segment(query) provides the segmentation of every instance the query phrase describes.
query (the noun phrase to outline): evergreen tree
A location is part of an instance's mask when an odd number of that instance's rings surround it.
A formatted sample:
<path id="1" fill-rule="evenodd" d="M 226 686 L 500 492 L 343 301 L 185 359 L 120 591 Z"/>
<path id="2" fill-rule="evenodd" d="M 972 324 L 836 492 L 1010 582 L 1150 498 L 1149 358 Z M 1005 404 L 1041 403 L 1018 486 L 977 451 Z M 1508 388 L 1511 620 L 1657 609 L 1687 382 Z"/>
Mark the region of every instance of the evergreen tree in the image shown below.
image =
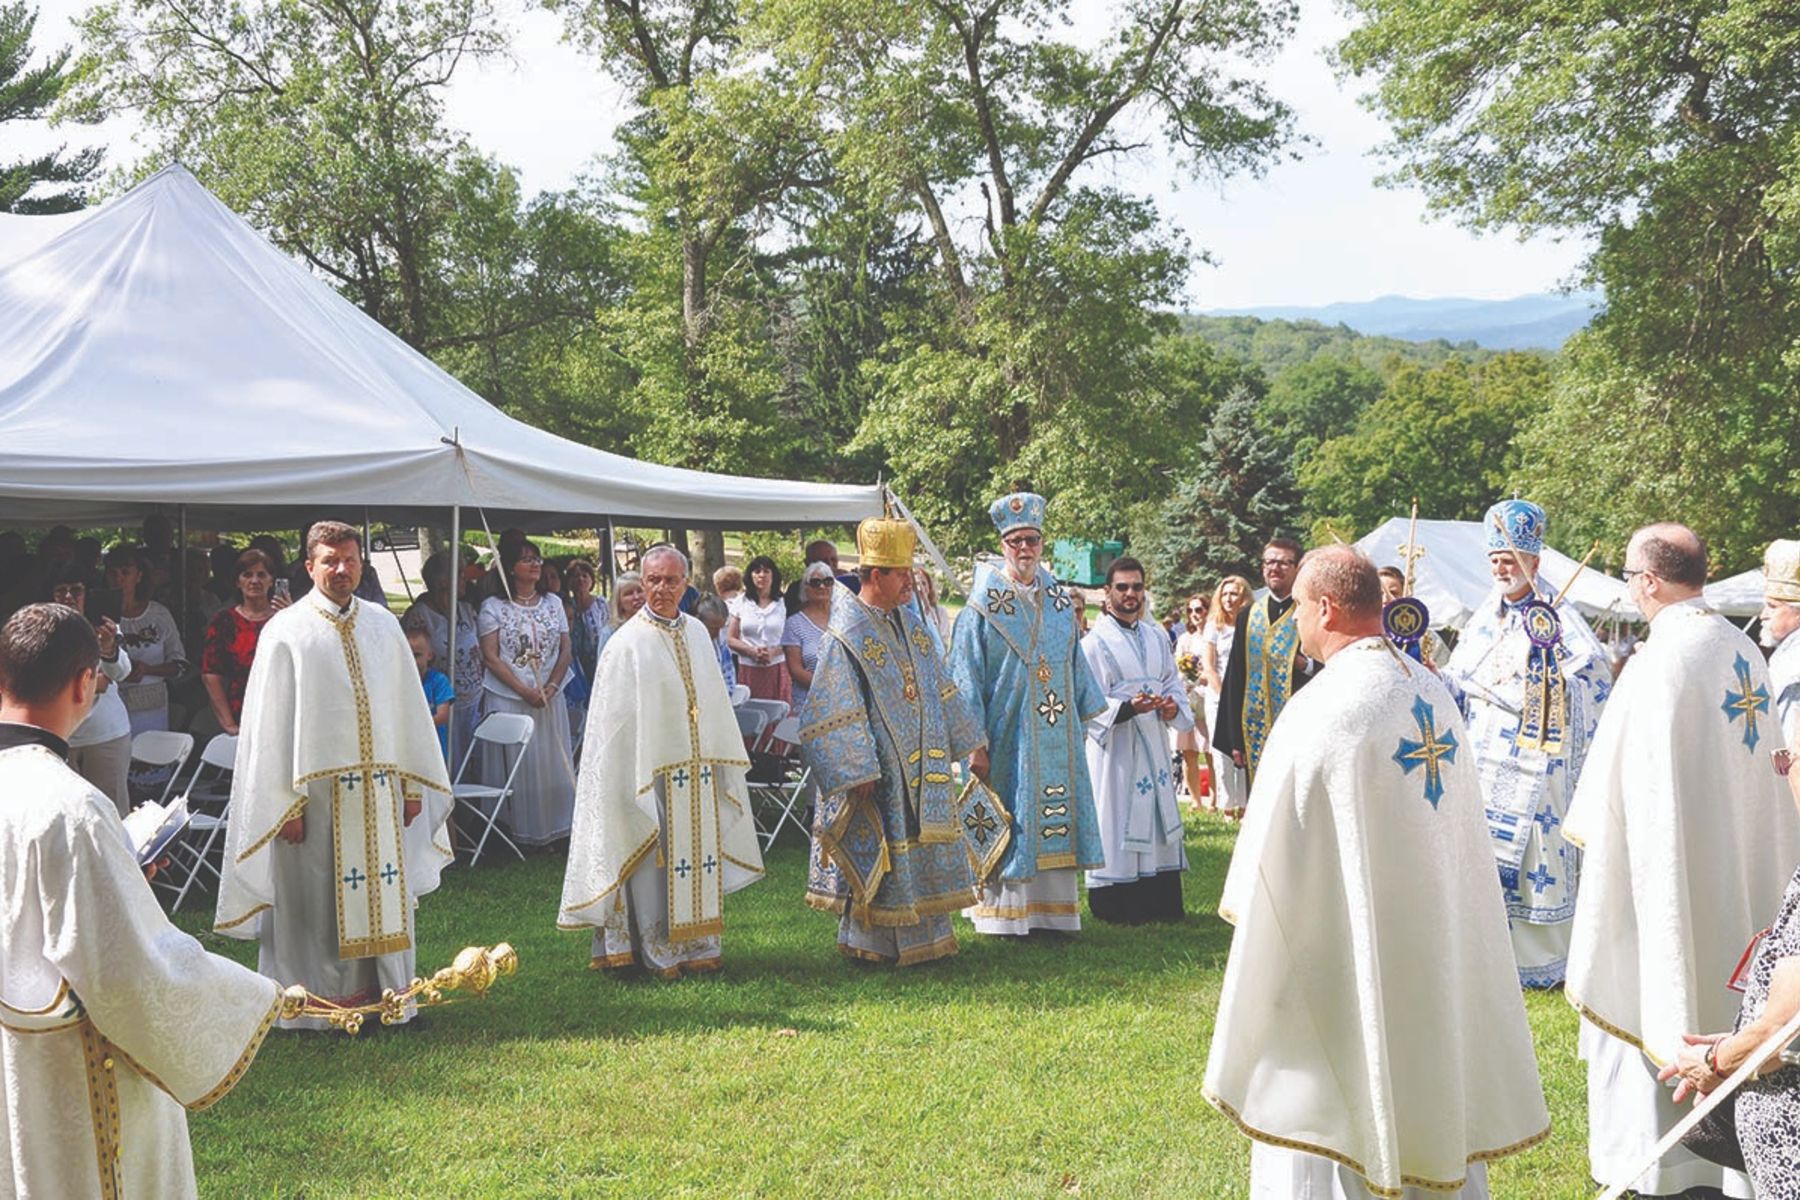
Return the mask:
<path id="1" fill-rule="evenodd" d="M 0 126 L 16 121 L 31 121 L 43 118 L 61 95 L 69 78 L 65 69 L 70 53 L 64 49 L 36 68 L 27 66 L 33 54 L 31 41 L 38 13 L 19 0 L 13 3 L 0 3 Z M 43 214 L 72 211 L 83 207 L 87 199 L 83 185 L 92 179 L 100 164 L 100 151 L 91 148 L 68 156 L 62 148 L 28 159 L 0 162 L 0 212 Z M 37 187 L 51 184 L 51 191 Z"/>
<path id="2" fill-rule="evenodd" d="M 1149 533 L 1148 558 L 1159 590 L 1179 594 L 1210 592 L 1224 575 L 1241 574 L 1256 579 L 1255 565 L 1265 542 L 1272 536 L 1297 533 L 1302 504 L 1286 449 L 1278 437 L 1262 428 L 1257 419 L 1257 401 L 1249 389 L 1239 386 L 1220 405 L 1194 465 L 1156 515 Z"/>

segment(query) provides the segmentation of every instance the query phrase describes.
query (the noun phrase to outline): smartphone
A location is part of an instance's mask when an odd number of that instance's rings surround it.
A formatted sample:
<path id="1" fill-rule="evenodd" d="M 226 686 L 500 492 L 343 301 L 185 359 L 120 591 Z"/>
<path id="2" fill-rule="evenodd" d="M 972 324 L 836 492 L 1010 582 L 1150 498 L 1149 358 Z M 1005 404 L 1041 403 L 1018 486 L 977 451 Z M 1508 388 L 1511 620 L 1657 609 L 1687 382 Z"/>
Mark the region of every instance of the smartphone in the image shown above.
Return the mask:
<path id="1" fill-rule="evenodd" d="M 280 578 L 274 581 L 271 590 L 271 597 L 287 601 L 290 597 L 290 584 L 286 578 Z"/>

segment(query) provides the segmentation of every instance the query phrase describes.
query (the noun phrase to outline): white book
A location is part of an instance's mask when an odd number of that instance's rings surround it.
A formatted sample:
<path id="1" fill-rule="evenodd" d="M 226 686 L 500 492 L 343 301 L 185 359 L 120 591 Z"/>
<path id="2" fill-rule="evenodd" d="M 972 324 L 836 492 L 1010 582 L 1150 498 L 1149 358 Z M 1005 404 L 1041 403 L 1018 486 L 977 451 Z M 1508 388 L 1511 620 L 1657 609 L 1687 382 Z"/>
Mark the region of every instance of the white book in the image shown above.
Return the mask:
<path id="1" fill-rule="evenodd" d="M 124 820 L 125 830 L 141 865 L 147 866 L 159 860 L 168 846 L 187 825 L 189 816 L 185 795 L 177 797 L 165 807 L 152 801 L 138 805 Z"/>

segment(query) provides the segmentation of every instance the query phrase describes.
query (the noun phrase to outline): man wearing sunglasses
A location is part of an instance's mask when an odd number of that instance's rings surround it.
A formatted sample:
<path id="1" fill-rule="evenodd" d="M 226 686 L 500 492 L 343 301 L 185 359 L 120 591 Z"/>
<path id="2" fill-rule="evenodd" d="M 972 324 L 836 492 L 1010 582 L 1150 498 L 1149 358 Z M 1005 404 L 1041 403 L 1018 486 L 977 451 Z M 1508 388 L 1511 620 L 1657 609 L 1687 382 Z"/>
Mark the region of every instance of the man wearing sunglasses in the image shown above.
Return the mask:
<path id="1" fill-rule="evenodd" d="M 989 509 L 1000 538 L 1005 567 L 978 563 L 969 600 L 953 629 L 951 663 L 957 686 L 987 734 L 988 747 L 971 755 L 970 767 L 998 796 L 1012 818 L 1011 845 L 969 912 L 978 933 L 1023 936 L 1037 930 L 1077 931 L 1080 927 L 1077 871 L 1104 866 L 1084 748 L 1084 723 L 1104 711 L 1107 703 L 1079 650 L 1076 609 L 1080 602 L 1041 565 L 1045 498 L 1021 492 L 999 498 Z"/>
<path id="2" fill-rule="evenodd" d="M 1234 765 L 1244 769 L 1250 783 L 1270 730 L 1291 695 L 1310 678 L 1318 666 L 1302 653 L 1293 616 L 1293 589 L 1302 553 L 1301 543 L 1289 537 L 1274 537 L 1262 549 L 1261 568 L 1265 586 L 1239 614 L 1230 657 L 1221 682 L 1221 694 L 1213 736 L 1215 750 L 1230 757 Z"/>

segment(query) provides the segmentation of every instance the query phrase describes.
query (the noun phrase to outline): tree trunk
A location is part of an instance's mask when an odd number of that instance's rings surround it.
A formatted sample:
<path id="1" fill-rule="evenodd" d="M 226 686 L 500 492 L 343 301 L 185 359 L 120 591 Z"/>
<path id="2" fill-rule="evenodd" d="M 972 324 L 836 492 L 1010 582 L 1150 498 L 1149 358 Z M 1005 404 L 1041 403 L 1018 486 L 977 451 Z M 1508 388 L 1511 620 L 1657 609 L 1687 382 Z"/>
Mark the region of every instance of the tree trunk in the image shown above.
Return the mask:
<path id="1" fill-rule="evenodd" d="M 701 529 L 693 560 L 695 581 L 702 591 L 712 591 L 711 582 L 714 571 L 726 564 L 722 529 Z"/>

